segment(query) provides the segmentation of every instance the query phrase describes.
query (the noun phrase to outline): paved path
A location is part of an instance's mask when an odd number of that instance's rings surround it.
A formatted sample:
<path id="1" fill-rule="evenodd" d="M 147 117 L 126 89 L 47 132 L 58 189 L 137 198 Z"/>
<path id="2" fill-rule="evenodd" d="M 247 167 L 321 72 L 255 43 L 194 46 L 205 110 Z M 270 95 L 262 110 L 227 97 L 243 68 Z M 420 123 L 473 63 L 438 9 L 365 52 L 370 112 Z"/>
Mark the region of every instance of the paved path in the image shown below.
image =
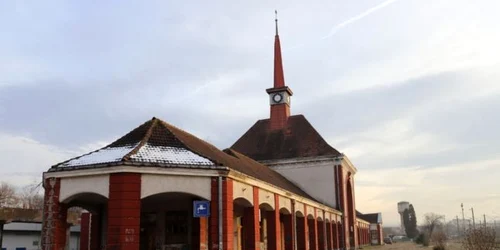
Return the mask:
<path id="1" fill-rule="evenodd" d="M 367 250 L 432 250 L 432 247 L 424 247 L 421 245 L 417 245 L 413 243 L 409 242 L 398 242 L 400 243 L 395 243 L 391 245 L 377 246 L 369 247 L 365 247 L 362 249 Z M 451 244 L 450 243 L 446 250 L 462 250 L 462 249 L 459 244 L 453 243 L 455 244 Z"/>

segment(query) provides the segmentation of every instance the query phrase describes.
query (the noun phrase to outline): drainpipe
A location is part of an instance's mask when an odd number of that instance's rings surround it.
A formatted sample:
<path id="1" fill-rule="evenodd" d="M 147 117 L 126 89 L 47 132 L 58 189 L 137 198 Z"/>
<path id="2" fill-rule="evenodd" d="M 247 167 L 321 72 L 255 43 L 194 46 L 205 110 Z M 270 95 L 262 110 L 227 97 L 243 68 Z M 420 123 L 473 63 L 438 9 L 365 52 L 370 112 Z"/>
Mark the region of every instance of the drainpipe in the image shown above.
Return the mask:
<path id="1" fill-rule="evenodd" d="M 324 238 L 323 243 L 323 247 L 325 250 L 329 250 L 327 249 L 328 243 L 327 231 L 326 222 L 326 218 L 325 214 L 326 216 L 325 210 L 323 210 L 323 240 Z M 330 234 L 331 236 L 331 232 L 330 230 Z M 331 221 L 330 222 L 331 224 Z"/>
<path id="2" fill-rule="evenodd" d="M 3 245 L 2 246 L 3 242 L 3 237 L 4 225 L 4 221 L 0 221 L 0 249 L 1 249 Z"/>
<path id="3" fill-rule="evenodd" d="M 296 201 L 292 199 L 291 201 L 292 209 L 292 218 L 291 216 L 292 227 L 294 239 L 294 250 L 296 250 L 298 249 L 297 240 L 297 234 L 296 219 L 295 202 Z"/>
<path id="4" fill-rule="evenodd" d="M 218 228 L 219 250 L 223 250 L 223 212 L 222 205 L 223 207 L 223 202 L 222 195 L 223 197 L 222 190 L 222 176 L 219 176 L 218 179 L 218 225 L 219 223 Z"/>

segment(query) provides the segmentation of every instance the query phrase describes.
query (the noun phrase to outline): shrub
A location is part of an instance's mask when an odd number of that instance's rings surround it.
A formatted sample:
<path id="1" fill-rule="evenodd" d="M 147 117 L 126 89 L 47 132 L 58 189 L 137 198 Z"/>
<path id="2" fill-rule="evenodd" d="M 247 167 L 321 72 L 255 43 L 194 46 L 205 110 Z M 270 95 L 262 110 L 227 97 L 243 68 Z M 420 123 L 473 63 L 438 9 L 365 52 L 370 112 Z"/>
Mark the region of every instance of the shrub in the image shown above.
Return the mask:
<path id="1" fill-rule="evenodd" d="M 433 249 L 436 250 L 444 250 L 446 247 L 446 243 L 448 239 L 445 233 L 441 231 L 437 231 L 439 232 L 434 232 L 432 236 L 432 240 L 435 245 Z"/>
<path id="2" fill-rule="evenodd" d="M 463 249 L 468 250 L 491 250 L 495 249 L 495 242 L 496 234 L 494 228 L 483 227 L 478 228 L 470 229 L 465 232 L 464 238 L 462 242 Z"/>
<path id="3" fill-rule="evenodd" d="M 415 238 L 415 243 L 418 244 L 423 244 L 424 240 L 424 235 L 425 234 L 421 233 Z"/>

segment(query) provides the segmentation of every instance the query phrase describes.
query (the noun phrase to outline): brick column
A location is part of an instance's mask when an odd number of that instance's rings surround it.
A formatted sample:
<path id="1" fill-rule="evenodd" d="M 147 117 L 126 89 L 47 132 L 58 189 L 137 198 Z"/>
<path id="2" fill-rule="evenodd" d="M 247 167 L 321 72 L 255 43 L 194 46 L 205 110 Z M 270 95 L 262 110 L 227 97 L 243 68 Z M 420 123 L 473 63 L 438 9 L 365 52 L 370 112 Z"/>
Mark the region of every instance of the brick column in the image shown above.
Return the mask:
<path id="1" fill-rule="evenodd" d="M 226 178 L 222 178 L 222 222 L 223 232 L 222 239 L 223 249 L 233 249 L 234 245 L 233 204 L 233 184 L 232 179 Z M 212 250 L 217 250 L 219 247 L 219 212 L 218 202 L 219 198 L 218 193 L 218 177 L 213 177 L 211 185 L 211 215 L 209 219 L 209 245 Z"/>
<path id="2" fill-rule="evenodd" d="M 90 250 L 90 226 L 91 228 L 90 221 L 90 213 L 82 213 L 80 219 L 80 250 Z"/>
<path id="3" fill-rule="evenodd" d="M 60 186 L 60 179 L 56 178 L 49 178 L 44 181 L 45 194 L 44 195 L 44 212 L 43 216 L 42 239 L 41 245 L 43 250 L 64 250 L 66 245 L 66 231 L 69 225 L 66 223 L 67 217 L 67 205 L 59 202 Z"/>
<path id="4" fill-rule="evenodd" d="M 206 217 L 200 217 L 199 220 L 199 250 L 208 250 L 208 240 L 209 236 L 208 227 L 208 220 L 210 220 Z"/>
<path id="5" fill-rule="evenodd" d="M 280 220 L 279 201 L 279 197 L 276 193 L 274 196 L 275 204 L 275 210 L 273 211 L 267 211 L 266 214 L 267 222 L 268 246 L 268 250 L 281 250 L 281 233 Z"/>
<path id="6" fill-rule="evenodd" d="M 141 191 L 141 174 L 135 173 L 118 173 L 110 175 L 110 184 L 108 206 L 108 214 L 107 249 L 116 250 L 139 250 L 140 242 L 140 225 L 141 203 L 140 197 Z"/>

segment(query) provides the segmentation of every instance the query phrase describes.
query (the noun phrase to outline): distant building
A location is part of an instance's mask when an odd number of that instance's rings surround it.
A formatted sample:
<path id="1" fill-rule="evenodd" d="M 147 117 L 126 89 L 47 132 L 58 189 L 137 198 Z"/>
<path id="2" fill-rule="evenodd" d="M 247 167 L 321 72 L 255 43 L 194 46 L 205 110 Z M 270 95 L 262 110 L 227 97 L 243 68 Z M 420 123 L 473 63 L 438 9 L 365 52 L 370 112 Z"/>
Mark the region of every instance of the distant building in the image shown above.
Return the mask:
<path id="1" fill-rule="evenodd" d="M 13 222 L 4 225 L 3 233 L 3 237 L 2 250 L 37 250 L 41 249 L 41 223 L 23 222 Z M 72 226 L 70 229 L 69 247 L 68 250 L 79 250 L 80 240 L 80 226 Z"/>
<path id="2" fill-rule="evenodd" d="M 398 208 L 398 212 L 400 215 L 400 228 L 401 232 L 405 233 L 406 229 L 405 231 L 404 217 L 403 215 L 405 210 L 408 209 L 409 209 L 410 203 L 406 201 L 400 201 L 402 202 L 398 202 L 397 206 Z"/>
<path id="3" fill-rule="evenodd" d="M 358 218 L 359 218 L 366 221 L 370 223 L 369 225 L 370 237 L 370 244 L 375 245 L 379 245 L 383 244 L 383 228 L 382 215 L 381 213 L 377 213 L 363 214 L 357 211 L 356 210 L 357 214 Z"/>

